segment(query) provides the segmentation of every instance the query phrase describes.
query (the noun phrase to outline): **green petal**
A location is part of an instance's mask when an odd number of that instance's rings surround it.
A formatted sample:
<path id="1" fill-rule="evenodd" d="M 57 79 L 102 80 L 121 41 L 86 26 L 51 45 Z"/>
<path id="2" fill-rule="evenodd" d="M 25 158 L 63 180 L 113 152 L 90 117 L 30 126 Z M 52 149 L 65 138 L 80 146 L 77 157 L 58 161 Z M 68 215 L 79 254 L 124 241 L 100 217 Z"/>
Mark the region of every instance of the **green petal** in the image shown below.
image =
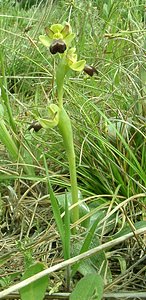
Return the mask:
<path id="1" fill-rule="evenodd" d="M 38 37 L 40 38 L 39 39 L 44 46 L 49 47 L 52 41 L 52 39 L 51 39 L 47 36 L 42 35 Z"/>
<path id="2" fill-rule="evenodd" d="M 45 30 L 47 36 L 51 39 L 53 39 L 54 32 L 48 27 L 46 27 Z"/>
<path id="3" fill-rule="evenodd" d="M 81 72 L 83 70 L 86 63 L 86 61 L 85 60 L 82 60 L 78 61 L 70 65 L 70 67 L 72 70 Z"/>
<path id="4" fill-rule="evenodd" d="M 64 38 L 71 33 L 71 27 L 69 23 L 66 23 L 61 32 L 61 34 L 62 34 Z"/>
<path id="5" fill-rule="evenodd" d="M 55 24 L 51 25 L 50 29 L 55 33 L 60 32 L 61 32 L 64 27 L 62 24 Z"/>

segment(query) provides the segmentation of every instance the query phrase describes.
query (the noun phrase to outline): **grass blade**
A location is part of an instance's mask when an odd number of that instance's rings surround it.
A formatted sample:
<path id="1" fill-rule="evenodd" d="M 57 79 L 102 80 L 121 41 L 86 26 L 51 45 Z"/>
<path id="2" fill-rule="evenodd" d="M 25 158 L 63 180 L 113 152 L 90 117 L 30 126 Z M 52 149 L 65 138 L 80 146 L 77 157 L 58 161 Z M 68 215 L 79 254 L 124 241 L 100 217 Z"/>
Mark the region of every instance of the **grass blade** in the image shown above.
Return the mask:
<path id="1" fill-rule="evenodd" d="M 48 189 L 48 190 L 50 194 L 50 198 L 53 212 L 56 223 L 58 230 L 63 245 L 64 255 L 65 253 L 65 241 L 64 226 L 61 216 L 59 206 L 56 198 L 52 188 L 49 176 L 46 160 L 44 155 L 43 157 L 44 159 L 44 163 L 47 177 Z"/>

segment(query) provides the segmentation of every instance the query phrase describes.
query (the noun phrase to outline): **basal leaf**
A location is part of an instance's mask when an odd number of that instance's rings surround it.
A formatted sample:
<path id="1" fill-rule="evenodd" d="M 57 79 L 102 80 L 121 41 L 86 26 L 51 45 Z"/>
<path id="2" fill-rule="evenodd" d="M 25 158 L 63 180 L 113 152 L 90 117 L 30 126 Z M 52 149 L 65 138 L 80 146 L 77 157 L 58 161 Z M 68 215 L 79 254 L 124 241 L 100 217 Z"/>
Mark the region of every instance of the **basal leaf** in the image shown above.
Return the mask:
<path id="1" fill-rule="evenodd" d="M 21 289 L 20 290 L 20 294 L 21 300 L 43 300 L 47 286 L 48 286 L 48 276 L 45 276 L 33 282 Z M 45 268 L 43 263 L 38 262 L 33 265 L 30 266 L 25 272 L 22 278 L 22 280 L 24 280 L 44 270 Z"/>
<path id="2" fill-rule="evenodd" d="M 78 282 L 74 290 L 71 294 L 69 300 L 89 300 L 93 299 L 100 300 L 102 299 L 104 285 L 103 287 L 103 281 L 100 275 L 96 274 L 88 274 Z"/>

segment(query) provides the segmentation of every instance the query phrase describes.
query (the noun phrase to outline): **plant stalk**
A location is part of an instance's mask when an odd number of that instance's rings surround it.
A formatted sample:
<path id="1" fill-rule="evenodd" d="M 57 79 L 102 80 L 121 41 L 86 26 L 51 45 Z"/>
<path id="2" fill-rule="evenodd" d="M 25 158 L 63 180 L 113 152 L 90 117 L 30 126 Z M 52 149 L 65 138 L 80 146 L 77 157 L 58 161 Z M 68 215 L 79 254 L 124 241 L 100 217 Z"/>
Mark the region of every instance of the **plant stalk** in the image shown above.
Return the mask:
<path id="1" fill-rule="evenodd" d="M 63 91 L 64 79 L 66 74 L 69 68 L 68 67 L 65 62 L 64 58 L 63 58 L 58 65 L 56 72 L 56 81 L 57 87 L 58 101 L 58 105 L 60 109 L 63 107 L 63 95 L 64 89 Z"/>
<path id="2" fill-rule="evenodd" d="M 64 108 L 62 108 L 59 113 L 59 121 L 58 125 L 60 133 L 61 134 L 63 139 L 66 152 L 69 164 L 70 179 L 71 185 L 72 204 L 77 204 L 78 202 L 78 191 L 77 182 L 76 167 L 75 154 L 73 140 L 73 135 L 71 123 L 70 119 Z M 71 210 L 73 211 L 72 216 L 72 220 L 74 224 L 79 218 L 79 206 L 77 205 Z"/>
<path id="3" fill-rule="evenodd" d="M 58 97 L 59 107 L 59 121 L 58 125 L 60 133 L 62 136 L 64 142 L 65 150 L 67 155 L 69 166 L 70 180 L 71 186 L 72 204 L 76 204 L 78 203 L 78 189 L 77 184 L 76 165 L 75 154 L 73 140 L 73 135 L 71 123 L 70 119 L 67 113 L 63 107 L 63 91 L 64 79 L 69 68 L 67 64 L 65 63 L 65 59 L 63 58 L 60 62 L 57 68 L 56 73 L 56 80 Z M 77 205 L 72 209 L 72 220 L 74 224 L 79 218 L 79 206 Z M 76 229 L 73 229 L 73 233 L 75 233 Z"/>

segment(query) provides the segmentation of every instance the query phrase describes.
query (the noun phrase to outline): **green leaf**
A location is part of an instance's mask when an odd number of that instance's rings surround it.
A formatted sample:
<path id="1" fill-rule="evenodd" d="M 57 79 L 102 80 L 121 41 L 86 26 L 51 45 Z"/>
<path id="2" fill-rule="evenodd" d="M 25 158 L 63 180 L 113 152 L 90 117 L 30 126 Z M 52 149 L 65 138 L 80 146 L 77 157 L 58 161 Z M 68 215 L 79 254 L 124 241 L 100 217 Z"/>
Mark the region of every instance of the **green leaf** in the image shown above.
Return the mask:
<path id="1" fill-rule="evenodd" d="M 47 275 L 39 279 L 20 289 L 20 294 L 21 300 L 42 300 L 44 297 L 48 284 L 48 277 Z M 35 264 L 30 266 L 25 272 L 22 278 L 22 280 L 24 280 L 44 270 L 45 268 L 44 264 L 39 262 L 35 263 Z"/>
<path id="2" fill-rule="evenodd" d="M 125 235 L 131 232 L 132 230 L 129 224 L 125 223 L 127 224 L 120 230 L 115 234 L 112 236 L 112 239 L 116 239 L 117 238 Z M 139 221 L 133 224 L 134 228 L 137 230 L 141 229 L 142 228 L 146 227 L 146 220 L 142 220 L 144 221 Z"/>
<path id="3" fill-rule="evenodd" d="M 4 113 L 4 109 L 2 105 L 0 103 L 0 118 L 3 119 Z"/>
<path id="4" fill-rule="evenodd" d="M 61 217 L 59 205 L 52 188 L 49 176 L 46 160 L 44 155 L 43 158 L 44 156 L 44 162 L 45 168 L 47 179 L 48 189 L 50 196 L 51 203 L 54 216 L 58 230 L 63 246 L 63 251 L 65 255 L 65 242 L 64 225 Z"/>
<path id="5" fill-rule="evenodd" d="M 121 274 L 125 272 L 126 270 L 127 264 L 126 263 L 126 259 L 120 255 L 118 255 L 114 258 L 117 258 L 119 262 L 121 271 Z"/>
<path id="6" fill-rule="evenodd" d="M 99 223 L 99 219 L 97 218 L 95 222 L 93 223 L 86 236 L 84 240 L 84 242 L 81 248 L 80 253 L 80 254 L 88 250 L 89 248 L 93 237 L 98 223 Z M 83 265 L 83 262 L 80 261 L 78 262 L 77 263 L 73 265 L 72 272 L 72 277 L 75 274 L 78 269 L 80 265 Z"/>
<path id="7" fill-rule="evenodd" d="M 70 226 L 70 216 L 69 205 L 67 197 L 67 194 L 65 194 L 65 210 L 64 225 L 64 236 L 65 250 L 64 257 L 65 259 L 69 259 L 70 257 L 70 237 L 71 233 Z"/>
<path id="8" fill-rule="evenodd" d="M 11 158 L 11 159 L 16 160 L 17 160 L 19 155 L 19 151 L 16 144 L 15 144 L 14 140 L 11 136 L 5 124 L 4 120 L 1 119 L 0 122 L 0 139 L 1 141 L 5 146 L 7 150 L 8 151 Z M 23 162 L 24 164 L 24 161 Z"/>
<path id="9" fill-rule="evenodd" d="M 65 197 L 67 197 L 68 204 L 69 208 L 72 204 L 72 197 L 71 192 L 63 193 L 64 194 L 58 194 L 56 197 L 61 208 L 61 212 L 64 212 L 65 208 Z M 90 212 L 90 210 L 87 204 L 79 201 L 79 216 L 80 218 L 86 215 Z M 81 224 L 83 227 L 88 228 L 90 223 L 90 218 L 88 218 L 84 220 Z M 78 199 L 81 200 L 82 200 L 82 196 L 80 191 L 78 191 Z M 73 220 L 72 209 L 71 211 L 71 220 Z"/>
<path id="10" fill-rule="evenodd" d="M 79 201 L 79 218 L 81 218 L 85 216 L 90 213 L 90 209 L 88 205 L 84 202 L 84 203 L 82 202 L 81 204 Z M 84 219 L 85 220 L 81 222 L 81 225 L 86 228 L 89 228 L 90 222 L 90 218 L 88 215 L 88 217 Z"/>
<path id="11" fill-rule="evenodd" d="M 104 285 L 103 287 L 103 281 L 100 275 L 96 274 L 88 274 L 78 282 L 74 290 L 71 294 L 69 300 L 90 300 L 94 299 L 97 300 L 101 300 L 102 298 Z"/>
<path id="12" fill-rule="evenodd" d="M 38 37 L 40 38 L 39 39 L 42 44 L 47 47 L 50 47 L 50 45 L 52 41 L 53 40 L 48 37 L 49 36 L 42 35 Z"/>

